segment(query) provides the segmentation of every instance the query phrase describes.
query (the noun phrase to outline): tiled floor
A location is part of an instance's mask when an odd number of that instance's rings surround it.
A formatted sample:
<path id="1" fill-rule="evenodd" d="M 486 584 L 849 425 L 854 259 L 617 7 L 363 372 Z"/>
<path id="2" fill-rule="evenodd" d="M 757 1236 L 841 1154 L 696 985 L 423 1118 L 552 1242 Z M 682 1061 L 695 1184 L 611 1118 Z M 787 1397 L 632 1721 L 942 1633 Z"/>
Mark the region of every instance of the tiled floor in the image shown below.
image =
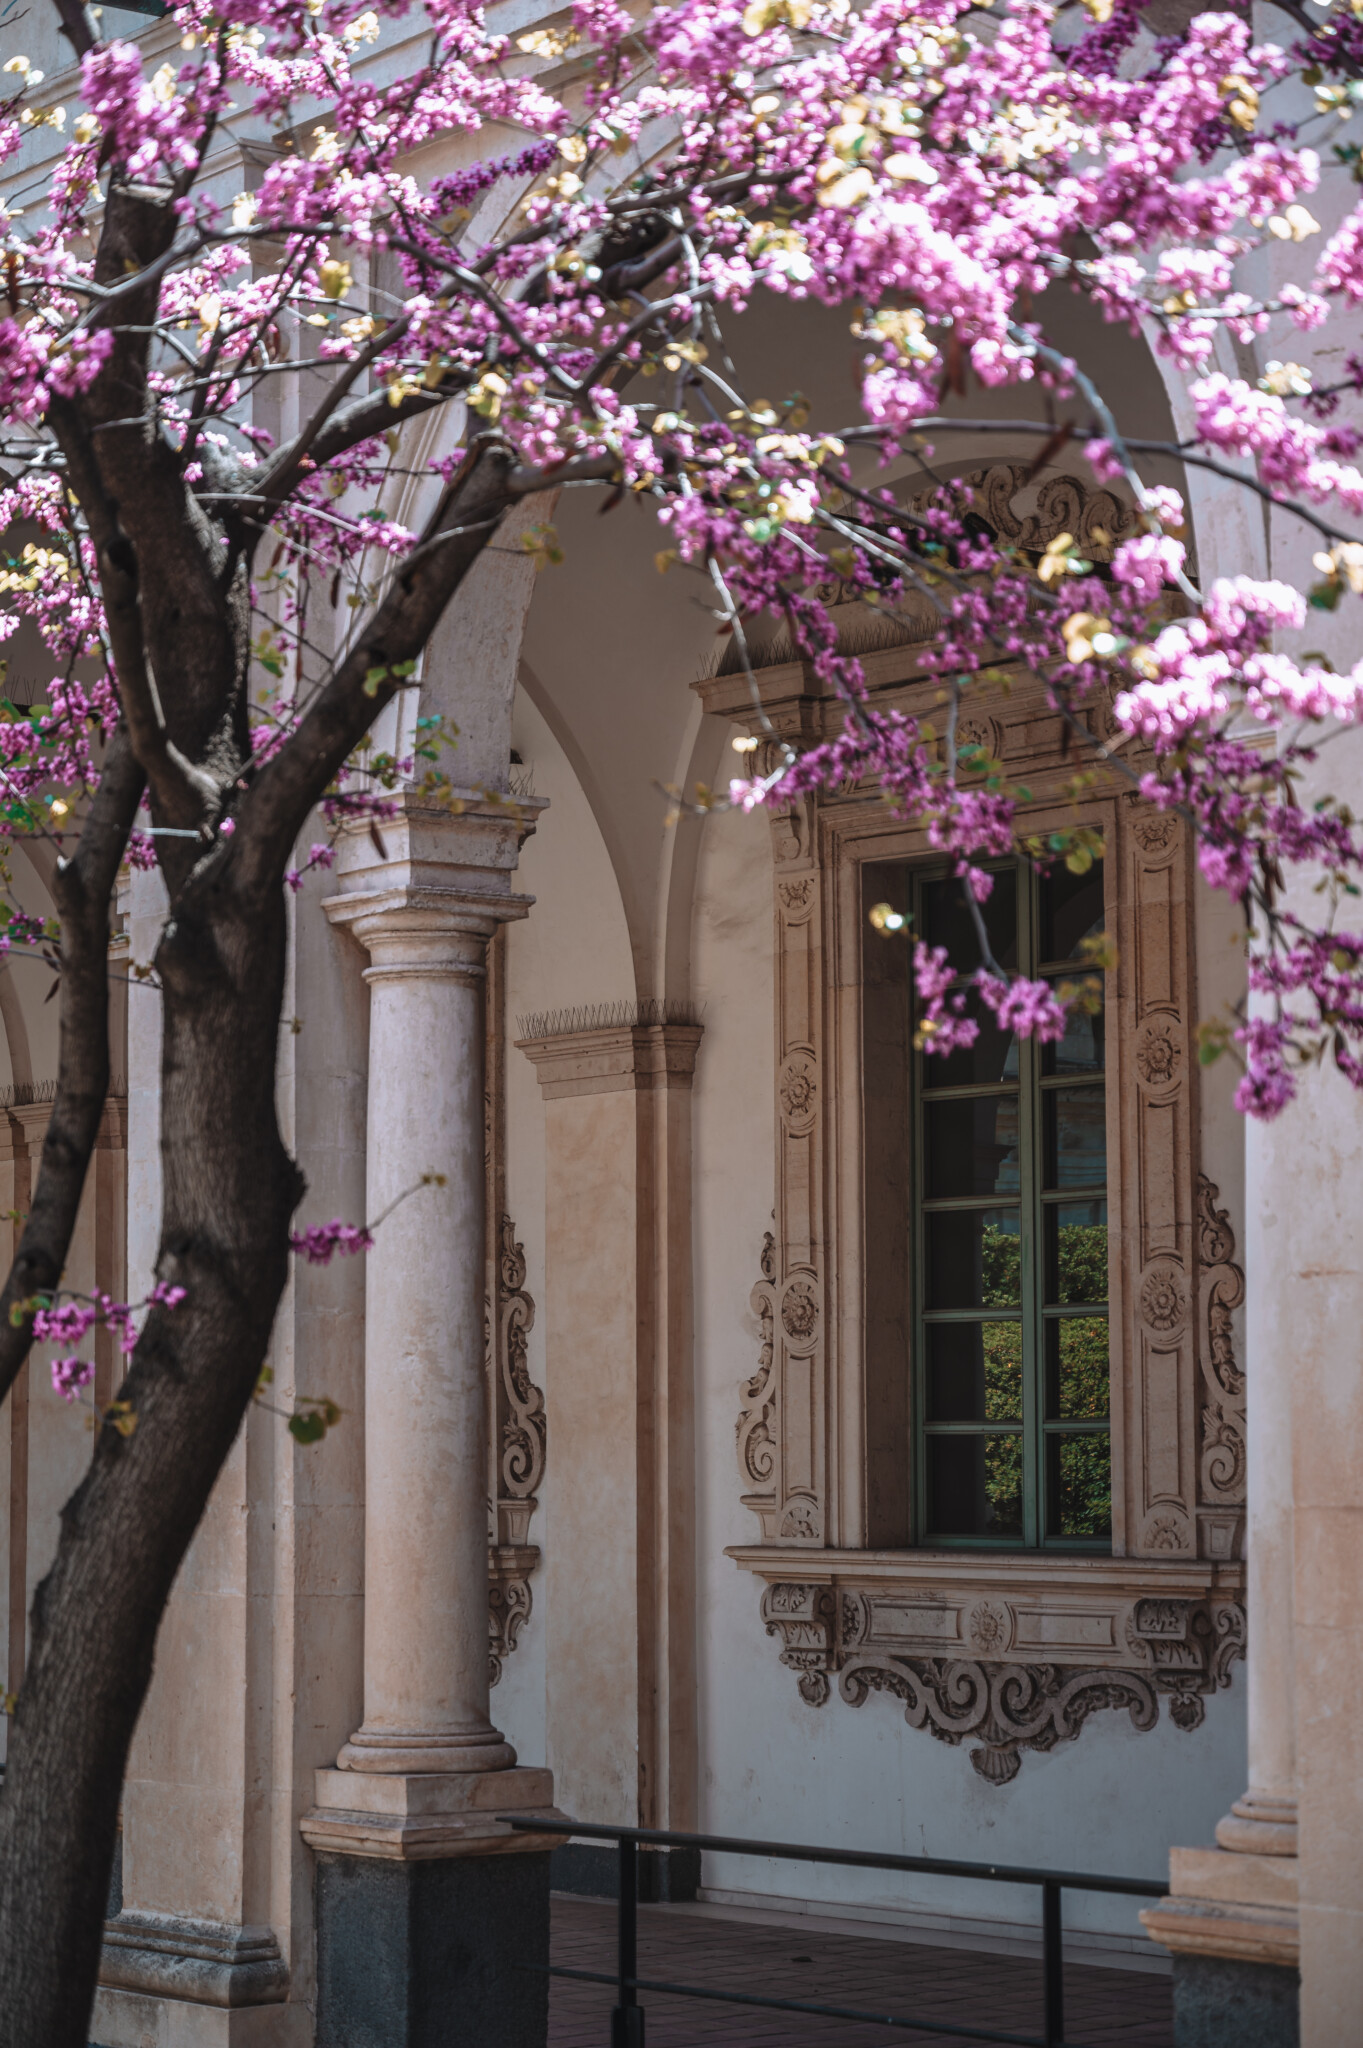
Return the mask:
<path id="1" fill-rule="evenodd" d="M 937 2019 L 1041 2036 L 1041 1970 L 1039 1962 L 915 1944 L 754 1924 L 664 1907 L 639 1909 L 639 1976 Z M 852 2048 L 962 2047 L 959 2036 L 824 2019 L 645 1993 L 647 2048 Z M 1171 2048 L 1170 1981 L 1166 1976 L 1073 1965 L 1066 1968 L 1066 2037 L 1085 2048 Z M 553 1902 L 553 1961 L 574 1968 L 609 1971 L 614 1965 L 615 1907 L 605 1903 L 556 1895 Z M 551 1982 L 550 2048 L 609 2048 L 610 1988 L 555 1979 Z"/>

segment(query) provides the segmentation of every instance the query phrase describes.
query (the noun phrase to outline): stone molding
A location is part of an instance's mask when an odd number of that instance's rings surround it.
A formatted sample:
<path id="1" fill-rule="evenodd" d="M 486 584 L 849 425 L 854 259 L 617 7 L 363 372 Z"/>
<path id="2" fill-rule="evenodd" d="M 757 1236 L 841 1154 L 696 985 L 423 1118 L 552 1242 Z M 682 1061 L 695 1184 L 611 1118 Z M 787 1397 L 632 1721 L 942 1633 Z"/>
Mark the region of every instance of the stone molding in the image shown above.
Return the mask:
<path id="1" fill-rule="evenodd" d="M 1137 1560 L 1070 1560 L 1058 1576 L 1040 1554 L 965 1558 L 941 1552 L 830 1553 L 815 1557 L 768 1546 L 727 1552 L 766 1581 L 760 1610 L 768 1633 L 781 1641 L 780 1663 L 797 1673 L 800 1696 L 813 1708 L 828 1701 L 834 1677 L 845 1702 L 860 1707 L 874 1690 L 902 1698 L 907 1722 L 952 1745 L 972 1740 L 971 1764 L 987 1782 L 1001 1786 L 1016 1776 L 1025 1750 L 1045 1751 L 1076 1737 L 1092 1712 L 1124 1707 L 1140 1731 L 1155 1727 L 1162 1697 L 1176 1726 L 1186 1732 L 1202 1724 L 1206 1696 L 1230 1683 L 1230 1667 L 1245 1651 L 1245 1618 L 1236 1569 L 1196 1564 L 1155 1567 Z"/>
<path id="2" fill-rule="evenodd" d="M 1299 1965 L 1298 1863 L 1295 1855 L 1229 1852 L 1224 1849 L 1172 1849 L 1170 1855 L 1170 1893 L 1139 1915 L 1151 1938 L 1176 1954 L 1217 1957 L 1294 1968 Z"/>
<path id="3" fill-rule="evenodd" d="M 233 2008 L 282 2002 L 288 1994 L 289 1974 L 274 1933 L 269 1927 L 237 1926 L 129 1909 L 106 1923 L 98 1981 L 104 1987 L 223 2008 Z"/>
<path id="4" fill-rule="evenodd" d="M 520 1767 L 471 1773 L 449 1772 L 390 1774 L 361 1770 L 319 1769 L 315 1775 L 315 1805 L 299 1822 L 303 1838 L 314 1851 L 403 1861 L 426 1860 L 464 1855 L 514 1854 L 556 1848 L 564 1837 L 515 1832 L 497 1817 L 505 1813 L 543 1814 L 547 1819 L 563 1819 L 553 1804 L 553 1777 L 548 1769 Z"/>
<path id="5" fill-rule="evenodd" d="M 549 1037 L 520 1039 L 514 1042 L 536 1067 L 543 1097 L 547 1099 L 626 1091 L 689 1089 L 692 1084 L 697 1052 L 703 1031 L 702 1025 L 674 1023 L 575 1031 Z"/>

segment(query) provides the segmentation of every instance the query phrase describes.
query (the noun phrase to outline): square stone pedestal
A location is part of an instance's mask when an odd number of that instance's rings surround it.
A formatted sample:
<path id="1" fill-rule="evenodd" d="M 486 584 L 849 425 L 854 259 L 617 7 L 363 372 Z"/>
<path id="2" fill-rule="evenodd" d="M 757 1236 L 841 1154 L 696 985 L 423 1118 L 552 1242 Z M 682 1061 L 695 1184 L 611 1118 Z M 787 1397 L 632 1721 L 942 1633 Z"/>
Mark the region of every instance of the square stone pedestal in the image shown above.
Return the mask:
<path id="1" fill-rule="evenodd" d="M 1153 1939 L 1173 1952 L 1174 2042 L 1180 2048 L 1299 2048 L 1299 1982 L 1298 1861 L 1295 1855 L 1238 1853 L 1218 1848 L 1172 1849 L 1170 1894 L 1139 1915 Z"/>
<path id="2" fill-rule="evenodd" d="M 317 1772 L 317 1804 L 301 1822 L 304 1837 L 317 1853 L 317 2048 L 543 2048 L 547 2039 L 550 1853 L 562 1836 L 515 1832 L 495 1818 L 499 1813 L 541 1812 L 554 1818 L 551 1772 L 519 1768 L 489 1773 L 404 1775 L 333 1770 Z"/>

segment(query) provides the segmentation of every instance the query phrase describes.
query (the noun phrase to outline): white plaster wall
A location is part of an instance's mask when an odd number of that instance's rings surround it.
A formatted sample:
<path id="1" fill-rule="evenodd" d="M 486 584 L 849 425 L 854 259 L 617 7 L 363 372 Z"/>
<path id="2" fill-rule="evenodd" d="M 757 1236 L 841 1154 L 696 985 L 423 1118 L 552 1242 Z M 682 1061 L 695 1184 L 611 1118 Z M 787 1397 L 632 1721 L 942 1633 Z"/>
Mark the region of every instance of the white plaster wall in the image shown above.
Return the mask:
<path id="1" fill-rule="evenodd" d="M 545 1359 L 545 1159 L 543 1106 L 535 1070 L 514 1047 L 518 1017 L 532 1012 L 633 998 L 635 985 L 629 937 L 615 873 L 598 825 L 571 765 L 534 703 L 520 690 L 513 713 L 512 742 L 524 765 L 512 773 L 530 780 L 535 795 L 550 800 L 535 833 L 524 846 L 515 886 L 536 898 L 528 919 L 508 926 L 506 966 L 508 1050 L 506 1076 L 507 1200 L 527 1262 L 526 1288 L 538 1309 L 528 1346 L 530 1378 L 545 1391 L 548 1422 L 546 1473 L 529 1537 L 545 1551 L 553 1542 L 555 1474 L 553 1390 Z M 532 1613 L 492 1695 L 492 1717 L 527 1764 L 545 1761 L 546 1733 L 544 1571 L 532 1575 Z"/>
<path id="2" fill-rule="evenodd" d="M 756 1523 L 742 1507 L 733 1445 L 740 1384 L 755 1368 L 760 1338 L 748 1301 L 773 1203 L 772 916 L 769 828 L 765 820 L 724 813 L 705 821 L 693 927 L 693 976 L 707 1027 L 695 1093 L 699 1680 L 702 1829 L 780 1840 L 1160 1877 L 1172 1842 L 1211 1841 L 1215 1822 L 1241 1790 L 1245 1771 L 1243 1665 L 1230 1691 L 1210 1701 L 1203 1730 L 1185 1736 L 1162 1714 L 1157 1730 L 1138 1735 L 1122 1713 L 1095 1714 L 1076 1741 L 1045 1755 L 1028 1754 L 1011 1786 L 989 1787 L 971 1769 L 966 1746 L 951 1748 L 905 1725 L 899 1703 L 876 1695 L 856 1710 L 834 1697 L 819 1711 L 804 1705 L 759 1617 L 760 1584 L 724 1556 L 725 1546 L 757 1540 Z M 706 1859 L 705 1883 L 714 1892 L 829 1903 L 1036 1924 L 1040 1905 L 1014 1888 L 882 1876 L 718 1857 Z M 1138 1903 L 1066 1894 L 1066 1923 L 1130 1936 L 1150 1953 L 1134 1917 Z M 1233 1133 L 1218 1128 L 1217 1167 L 1229 1187 L 1235 1168 Z"/>

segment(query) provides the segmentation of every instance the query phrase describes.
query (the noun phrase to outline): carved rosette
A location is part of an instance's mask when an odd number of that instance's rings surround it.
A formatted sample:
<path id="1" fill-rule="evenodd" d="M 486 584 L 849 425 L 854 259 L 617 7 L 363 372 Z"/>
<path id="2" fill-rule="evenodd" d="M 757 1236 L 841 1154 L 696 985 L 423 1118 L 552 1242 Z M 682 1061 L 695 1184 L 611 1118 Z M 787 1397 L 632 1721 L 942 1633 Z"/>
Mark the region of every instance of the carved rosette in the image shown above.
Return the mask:
<path id="1" fill-rule="evenodd" d="M 874 1691 L 901 1699 L 907 1724 L 951 1745 L 973 1741 L 970 1762 L 982 1779 L 997 1787 L 1013 1781 L 1026 1751 L 1044 1752 L 1078 1737 L 1090 1716 L 1102 1710 L 1124 1710 L 1140 1732 L 1156 1727 L 1162 1697 L 1176 1727 L 1188 1733 L 1203 1723 L 1206 1696 L 1229 1685 L 1231 1665 L 1245 1653 L 1245 1609 L 1236 1601 L 1157 1596 L 1136 1598 L 1126 1612 L 1120 1663 L 1078 1669 L 1060 1663 L 1016 1661 L 1008 1655 L 1017 1621 L 1007 1601 L 991 1598 L 972 1602 L 961 1612 L 961 1634 L 971 1655 L 909 1656 L 876 1641 L 876 1596 L 805 1583 L 780 1581 L 767 1585 L 761 1605 L 767 1633 L 782 1640 L 781 1663 L 799 1674 L 799 1694 L 812 1707 L 826 1703 L 835 1674 L 842 1699 L 859 1708 Z"/>
<path id="2" fill-rule="evenodd" d="M 1199 1239 L 1203 1400 L 1201 1423 L 1200 1491 L 1206 1509 L 1233 1512 L 1199 1515 L 1207 1535 L 1221 1538 L 1227 1557 L 1236 1554 L 1240 1537 L 1246 1473 L 1246 1383 L 1235 1353 L 1234 1314 L 1246 1298 L 1244 1271 L 1235 1261 L 1236 1239 L 1226 1211 L 1215 1207 L 1220 1189 L 1201 1173 L 1196 1184 Z"/>

